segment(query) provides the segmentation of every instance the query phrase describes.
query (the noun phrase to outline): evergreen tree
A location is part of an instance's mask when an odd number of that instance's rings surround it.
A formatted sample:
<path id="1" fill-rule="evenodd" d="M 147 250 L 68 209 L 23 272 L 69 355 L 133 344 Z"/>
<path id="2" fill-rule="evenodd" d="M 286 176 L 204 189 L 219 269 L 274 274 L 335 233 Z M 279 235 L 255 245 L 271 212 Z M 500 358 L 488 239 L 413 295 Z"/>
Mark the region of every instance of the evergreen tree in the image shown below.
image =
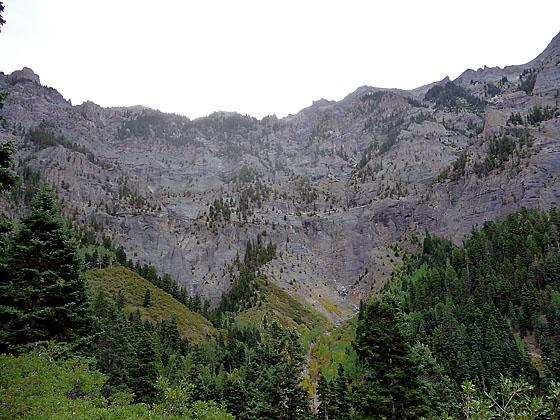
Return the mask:
<path id="1" fill-rule="evenodd" d="M 0 2 L 0 30 L 1 32 L 1 28 L 5 23 L 5 21 L 2 14 L 4 11 L 4 6 L 2 2 Z"/>
<path id="2" fill-rule="evenodd" d="M 335 401 L 336 411 L 336 420 L 347 420 L 351 418 L 350 411 L 350 406 L 351 402 L 349 396 L 348 384 L 346 378 L 345 371 L 343 365 L 339 363 L 337 371 L 337 376 L 336 381 L 334 385 Z"/>
<path id="3" fill-rule="evenodd" d="M 268 357 L 270 357 L 269 363 L 274 367 L 274 373 L 275 379 L 273 382 L 275 389 L 272 396 L 272 404 L 276 411 L 277 418 L 286 419 L 296 418 L 303 419 L 310 417 L 310 412 L 309 401 L 305 389 L 300 385 L 303 360 L 303 353 L 298 336 L 293 332 L 288 332 L 283 329 L 274 321 L 270 327 L 270 341 L 266 342 L 274 349 L 270 351 Z"/>
<path id="4" fill-rule="evenodd" d="M 362 320 L 364 311 L 365 309 L 364 303 L 363 299 L 360 299 L 359 306 L 358 316 L 358 320 Z"/>
<path id="5" fill-rule="evenodd" d="M 389 295 L 385 295 L 382 300 L 375 300 L 368 303 L 361 320 L 358 324 L 354 346 L 361 364 L 365 371 L 363 383 L 358 386 L 355 394 L 354 405 L 359 418 L 384 418 L 396 419 L 417 418 L 428 413 L 428 409 L 424 397 L 419 391 L 419 373 L 411 352 L 411 348 L 408 342 L 407 327 L 399 310 L 396 301 Z"/>
<path id="6" fill-rule="evenodd" d="M 242 379 L 237 371 L 235 371 L 231 374 L 227 375 L 224 385 L 223 393 L 223 397 L 226 403 L 226 407 L 229 412 L 237 417 L 239 417 L 242 412 L 244 406 L 248 405 L 248 398 L 254 398 L 254 395 L 247 393 Z"/>
<path id="7" fill-rule="evenodd" d="M 150 290 L 151 289 L 147 288 L 146 289 L 143 302 L 143 306 L 144 308 L 148 308 L 151 304 L 151 295 Z"/>
<path id="8" fill-rule="evenodd" d="M 109 376 L 108 380 L 105 385 L 105 393 L 108 395 L 116 391 L 130 391 L 131 379 L 131 371 L 135 361 L 136 355 L 132 344 L 131 339 L 133 333 L 122 309 L 115 304 L 110 304 L 101 293 L 95 298 L 94 311 L 99 318 L 100 330 L 95 345 L 95 355 L 98 369 Z"/>
<path id="9" fill-rule="evenodd" d="M 12 143 L 6 142 L 8 143 L 0 143 L 0 192 L 10 189 L 15 184 L 18 177 L 17 176 L 12 169 L 13 165 L 13 155 L 16 151 L 15 147 Z M 0 92 L 0 110 L 2 107 L 2 95 Z M 1 121 L 1 115 L 0 118 Z"/>
<path id="10" fill-rule="evenodd" d="M 321 420 L 328 420 L 333 418 L 332 401 L 333 397 L 332 394 L 332 390 L 330 384 L 323 374 L 321 374 L 318 380 L 317 395 L 318 399 L 317 418 Z"/>
<path id="11" fill-rule="evenodd" d="M 161 358 L 164 365 L 167 365 L 173 355 L 182 356 L 186 356 L 188 349 L 188 344 L 186 340 L 182 338 L 179 332 L 176 318 L 172 317 L 171 319 L 162 321 L 157 326 L 156 330 L 160 346 Z"/>
<path id="12" fill-rule="evenodd" d="M 3 298 L 0 315 L 3 327 L 0 336 L 0 351 L 15 351 L 21 347 L 38 341 L 51 340 L 70 342 L 86 336 L 90 333 L 91 323 L 91 315 L 84 282 L 81 273 L 81 261 L 78 255 L 76 239 L 62 218 L 53 193 L 44 187 L 37 194 L 33 201 L 31 214 L 22 220 L 20 226 L 8 248 L 6 259 L 7 271 L 0 286 Z"/>
<path id="13" fill-rule="evenodd" d="M 116 256 L 115 255 L 116 260 L 119 264 L 123 266 L 127 266 L 128 264 L 126 252 L 122 246 L 119 246 L 116 250 L 115 252 Z"/>
<path id="14" fill-rule="evenodd" d="M 543 380 L 527 351 L 525 336 L 533 334 L 541 351 L 544 382 L 552 380 L 557 359 L 555 352 L 560 335 L 556 327 L 555 300 L 559 284 L 558 240 L 558 212 L 553 208 L 549 214 L 536 211 L 524 210 L 511 214 L 502 222 L 486 222 L 482 228 L 473 231 L 462 247 L 457 247 L 447 240 L 433 236 L 426 236 L 422 253 L 406 257 L 403 271 L 395 275 L 385 292 L 399 297 L 399 304 L 405 313 L 414 341 L 426 344 L 432 353 L 433 361 L 419 359 L 418 363 L 423 370 L 433 371 L 431 375 L 422 375 L 422 386 L 432 406 L 435 398 L 438 407 L 454 405 L 441 404 L 446 393 L 437 389 L 429 378 L 441 368 L 445 378 L 452 380 L 456 390 L 465 379 L 489 391 L 499 386 L 501 377 L 525 378 L 537 389 L 542 389 Z"/>
<path id="15" fill-rule="evenodd" d="M 191 302 L 191 306 L 190 308 L 192 311 L 199 312 L 201 311 L 201 298 L 200 294 L 196 293 Z"/>
<path id="16" fill-rule="evenodd" d="M 144 331 L 138 338 L 136 346 L 136 359 L 133 367 L 131 371 L 132 378 L 131 383 L 137 401 L 150 403 L 154 401 L 156 394 L 156 384 L 159 373 L 158 369 L 159 359 L 154 338 L 148 331 Z"/>
<path id="17" fill-rule="evenodd" d="M 437 361 L 431 352 L 428 346 L 421 344 L 415 344 L 412 349 L 413 357 L 419 369 L 420 374 L 419 381 L 420 392 L 426 399 L 429 406 L 433 408 L 436 414 L 440 414 L 447 413 L 453 415 L 458 413 L 456 386 L 449 376 L 445 375 L 443 367 Z M 461 355 L 457 359 L 453 358 L 455 363 L 461 363 Z"/>

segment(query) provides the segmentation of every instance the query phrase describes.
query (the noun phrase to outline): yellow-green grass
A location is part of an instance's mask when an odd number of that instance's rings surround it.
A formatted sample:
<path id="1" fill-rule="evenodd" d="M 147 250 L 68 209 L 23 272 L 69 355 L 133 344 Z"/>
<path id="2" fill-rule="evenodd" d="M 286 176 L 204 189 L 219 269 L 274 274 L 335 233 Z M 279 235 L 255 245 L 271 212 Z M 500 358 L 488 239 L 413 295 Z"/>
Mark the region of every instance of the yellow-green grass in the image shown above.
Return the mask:
<path id="1" fill-rule="evenodd" d="M 352 378 L 357 376 L 360 373 L 356 367 L 356 354 L 352 346 L 352 342 L 355 337 L 355 333 L 357 325 L 357 318 L 353 317 L 347 321 L 340 327 L 330 334 L 323 335 L 316 340 L 311 351 L 311 359 L 309 363 L 309 373 L 312 381 L 316 382 L 321 373 L 329 380 L 333 379 L 336 375 L 337 369 L 339 363 L 343 365 L 348 376 Z"/>
<path id="2" fill-rule="evenodd" d="M 330 301 L 328 299 L 320 297 L 315 298 L 328 312 L 333 313 L 339 316 L 341 315 L 341 311 L 339 307 L 338 307 Z"/>
<path id="3" fill-rule="evenodd" d="M 200 314 L 193 312 L 166 292 L 158 288 L 147 280 L 125 267 L 117 265 L 102 269 L 93 269 L 86 272 L 85 277 L 91 291 L 95 296 L 102 289 L 108 296 L 117 296 L 120 291 L 125 299 L 125 309 L 127 313 L 139 311 L 142 319 L 156 322 L 169 319 L 174 316 L 177 320 L 178 327 L 181 334 L 189 340 L 197 342 L 215 334 L 216 330 L 208 320 Z M 151 303 L 149 307 L 143 307 L 144 297 L 147 288 L 151 292 Z"/>
<path id="4" fill-rule="evenodd" d="M 275 320 L 285 327 L 294 328 L 300 333 L 304 342 L 304 345 L 308 345 L 308 341 L 331 328 L 333 325 L 321 314 L 308 304 L 291 295 L 281 288 L 269 280 L 259 277 L 258 282 L 259 292 L 261 297 L 260 303 L 256 306 L 240 313 L 237 317 L 239 321 L 253 324 L 260 325 L 265 315 L 269 323 Z"/>

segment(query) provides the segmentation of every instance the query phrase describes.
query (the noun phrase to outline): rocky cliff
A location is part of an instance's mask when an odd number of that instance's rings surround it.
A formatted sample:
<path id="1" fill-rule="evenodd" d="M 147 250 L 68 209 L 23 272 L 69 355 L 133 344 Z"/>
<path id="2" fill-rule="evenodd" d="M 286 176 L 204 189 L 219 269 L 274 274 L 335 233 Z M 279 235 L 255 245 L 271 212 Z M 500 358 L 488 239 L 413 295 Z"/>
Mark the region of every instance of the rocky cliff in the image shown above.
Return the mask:
<path id="1" fill-rule="evenodd" d="M 19 143 L 18 171 L 32 173 L 54 185 L 66 211 L 79 221 L 98 224 L 136 260 L 150 262 L 191 289 L 215 300 L 229 287 L 228 266 L 247 241 L 262 233 L 278 245 L 280 256 L 265 268 L 269 277 L 290 293 L 297 294 L 334 319 L 352 312 L 359 300 L 381 286 L 398 260 L 389 245 L 407 246 L 428 229 L 459 241 L 473 227 L 522 207 L 546 209 L 560 202 L 560 121 L 558 109 L 560 86 L 560 34 L 536 59 L 524 65 L 466 71 L 454 81 L 447 79 L 410 91 L 361 87 L 339 102 L 320 100 L 295 115 L 280 119 L 273 116 L 258 119 L 233 113 L 216 113 L 194 120 L 141 107 L 103 108 L 89 102 L 74 106 L 54 89 L 41 85 L 39 77 L 27 67 L 10 75 L 0 74 L 0 89 L 10 92 L 3 112 L 9 122 L 2 135 Z"/>

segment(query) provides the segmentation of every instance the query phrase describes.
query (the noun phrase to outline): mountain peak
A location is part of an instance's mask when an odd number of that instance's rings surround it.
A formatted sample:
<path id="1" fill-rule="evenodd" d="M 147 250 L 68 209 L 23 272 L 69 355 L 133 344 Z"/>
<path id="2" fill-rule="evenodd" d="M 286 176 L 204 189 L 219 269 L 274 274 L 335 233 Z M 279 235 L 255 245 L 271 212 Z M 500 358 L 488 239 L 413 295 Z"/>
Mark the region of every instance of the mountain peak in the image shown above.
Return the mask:
<path id="1" fill-rule="evenodd" d="M 23 82 L 30 82 L 41 86 L 40 77 L 32 69 L 24 66 L 21 70 L 17 70 L 13 72 L 7 76 L 7 81 L 12 85 Z"/>
<path id="2" fill-rule="evenodd" d="M 419 98 L 426 94 L 427 91 L 434 86 L 439 85 L 443 85 L 451 81 L 449 77 L 450 76 L 444 76 L 446 77 L 438 81 L 431 83 L 409 90 L 409 93 L 413 95 L 415 97 Z"/>

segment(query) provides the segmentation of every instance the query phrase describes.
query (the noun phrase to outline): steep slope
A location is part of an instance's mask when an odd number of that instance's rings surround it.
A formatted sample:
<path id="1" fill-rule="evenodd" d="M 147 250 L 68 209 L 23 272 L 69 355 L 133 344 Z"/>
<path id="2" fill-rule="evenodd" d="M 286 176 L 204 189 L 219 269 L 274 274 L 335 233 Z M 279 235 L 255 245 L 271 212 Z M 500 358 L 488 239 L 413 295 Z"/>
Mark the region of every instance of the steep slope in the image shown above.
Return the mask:
<path id="1" fill-rule="evenodd" d="M 290 295 L 285 291 L 266 279 L 259 278 L 259 289 L 262 294 L 261 303 L 256 307 L 250 308 L 240 313 L 236 318 L 240 321 L 258 325 L 266 318 L 268 323 L 275 320 L 284 326 L 297 329 L 307 335 L 313 331 L 324 332 L 333 326 L 326 318 L 319 313 L 311 306 Z M 334 311 L 338 310 L 335 306 Z"/>
<path id="2" fill-rule="evenodd" d="M 0 75 L 0 88 L 10 93 L 4 110 L 11 127 L 3 134 L 19 142 L 18 169 L 32 179 L 30 170 L 55 186 L 69 213 L 82 222 L 94 223 L 137 260 L 150 262 L 196 292 L 216 301 L 230 286 L 229 266 L 245 243 L 264 231 L 283 253 L 264 268 L 263 273 L 290 294 L 301 296 L 333 320 L 354 312 L 360 299 L 379 289 L 392 270 L 393 252 L 387 247 L 396 242 L 407 243 L 427 229 L 460 240 L 475 226 L 523 207 L 546 209 L 559 203 L 558 178 L 560 174 L 560 120 L 556 115 L 532 125 L 526 121 L 535 106 L 557 108 L 560 85 L 560 60 L 557 36 L 540 56 L 526 65 L 467 71 L 452 83 L 446 80 L 411 91 L 361 87 L 339 102 L 321 100 L 287 118 L 266 117 L 261 120 L 232 113 L 218 113 L 194 120 L 143 108 L 102 108 L 89 102 L 74 107 L 54 89 L 41 86 L 38 76 L 28 69 L 8 76 Z M 520 115 L 523 125 L 508 123 L 514 113 Z"/>
<path id="3" fill-rule="evenodd" d="M 210 322 L 201 315 L 190 310 L 167 293 L 127 268 L 120 266 L 113 266 L 105 269 L 94 269 L 86 272 L 86 280 L 93 294 L 103 291 L 109 296 L 116 296 L 121 292 L 125 301 L 125 311 L 130 312 L 139 311 L 142 319 L 157 322 L 175 317 L 180 333 L 189 340 L 199 341 L 214 335 L 216 331 Z M 145 291 L 150 289 L 151 297 L 151 304 L 146 309 L 143 305 Z"/>

